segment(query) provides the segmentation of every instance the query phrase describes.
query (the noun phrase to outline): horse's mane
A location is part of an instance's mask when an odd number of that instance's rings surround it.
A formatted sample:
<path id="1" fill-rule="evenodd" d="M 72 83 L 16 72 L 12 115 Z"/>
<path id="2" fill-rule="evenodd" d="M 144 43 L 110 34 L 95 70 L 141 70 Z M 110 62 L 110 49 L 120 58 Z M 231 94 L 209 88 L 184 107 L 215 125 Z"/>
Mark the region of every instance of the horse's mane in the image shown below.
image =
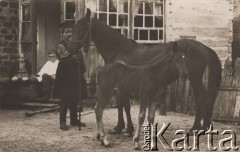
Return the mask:
<path id="1" fill-rule="evenodd" d="M 132 50 L 139 44 L 134 40 L 127 38 L 120 33 L 115 29 L 110 26 L 107 25 L 103 22 L 96 18 L 93 18 L 93 21 L 98 25 L 96 26 L 100 26 L 102 27 L 98 29 L 102 29 L 106 39 L 107 40 L 105 41 L 110 40 L 109 43 L 112 41 L 116 45 L 112 46 L 117 49 L 122 51 L 123 52 L 128 52 Z"/>

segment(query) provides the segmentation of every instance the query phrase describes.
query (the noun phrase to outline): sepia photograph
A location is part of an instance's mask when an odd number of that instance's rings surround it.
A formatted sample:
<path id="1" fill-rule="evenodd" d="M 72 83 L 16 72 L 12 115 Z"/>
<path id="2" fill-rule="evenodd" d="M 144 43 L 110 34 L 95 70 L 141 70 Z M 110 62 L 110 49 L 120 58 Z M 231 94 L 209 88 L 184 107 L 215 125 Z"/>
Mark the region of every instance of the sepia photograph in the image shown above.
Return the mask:
<path id="1" fill-rule="evenodd" d="M 240 151 L 240 13 L 240 0 L 0 0 L 0 152 L 96 152 L 175 151 Z"/>

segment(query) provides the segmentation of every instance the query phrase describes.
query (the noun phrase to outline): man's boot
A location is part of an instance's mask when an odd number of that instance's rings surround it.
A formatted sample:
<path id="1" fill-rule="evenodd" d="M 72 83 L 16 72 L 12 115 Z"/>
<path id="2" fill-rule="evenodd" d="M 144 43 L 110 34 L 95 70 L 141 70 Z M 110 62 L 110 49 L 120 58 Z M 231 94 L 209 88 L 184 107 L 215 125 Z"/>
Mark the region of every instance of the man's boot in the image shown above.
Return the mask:
<path id="1" fill-rule="evenodd" d="M 70 125 L 75 126 L 79 126 L 79 119 L 77 117 L 77 112 L 70 112 Z M 83 127 L 86 127 L 86 124 L 85 123 L 81 123 L 82 128 Z"/>
<path id="2" fill-rule="evenodd" d="M 66 115 L 67 111 L 66 107 L 62 107 L 61 105 L 60 110 L 60 129 L 63 130 L 68 130 L 68 128 L 66 124 Z"/>
<path id="3" fill-rule="evenodd" d="M 68 128 L 66 124 L 66 123 L 61 122 L 60 125 L 60 129 L 65 131 L 69 129 Z"/>

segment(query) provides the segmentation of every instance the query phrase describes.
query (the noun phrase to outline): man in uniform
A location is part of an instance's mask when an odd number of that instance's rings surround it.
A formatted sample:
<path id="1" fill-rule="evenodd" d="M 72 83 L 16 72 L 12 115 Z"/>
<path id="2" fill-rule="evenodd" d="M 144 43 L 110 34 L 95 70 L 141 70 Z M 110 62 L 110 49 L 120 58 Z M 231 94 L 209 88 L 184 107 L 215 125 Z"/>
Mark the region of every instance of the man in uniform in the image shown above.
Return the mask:
<path id="1" fill-rule="evenodd" d="M 57 71 L 56 76 L 55 87 L 54 94 L 55 92 L 55 97 L 59 97 L 61 99 L 60 110 L 60 129 L 63 130 L 68 130 L 68 128 L 66 124 L 66 119 L 67 109 L 69 106 L 70 112 L 70 124 L 73 126 L 79 126 L 77 125 L 85 126 L 85 124 L 83 123 L 79 124 L 79 121 L 77 117 L 77 110 L 78 102 L 86 98 L 87 96 L 86 82 L 84 76 L 84 72 L 85 74 L 86 70 L 81 51 L 79 50 L 80 51 L 73 50 L 68 47 L 68 45 L 71 40 L 72 30 L 73 25 L 74 27 L 74 22 L 73 22 L 68 21 L 61 24 L 60 27 L 62 30 L 62 41 L 59 42 L 56 47 L 57 47 L 57 52 L 60 60 Z"/>

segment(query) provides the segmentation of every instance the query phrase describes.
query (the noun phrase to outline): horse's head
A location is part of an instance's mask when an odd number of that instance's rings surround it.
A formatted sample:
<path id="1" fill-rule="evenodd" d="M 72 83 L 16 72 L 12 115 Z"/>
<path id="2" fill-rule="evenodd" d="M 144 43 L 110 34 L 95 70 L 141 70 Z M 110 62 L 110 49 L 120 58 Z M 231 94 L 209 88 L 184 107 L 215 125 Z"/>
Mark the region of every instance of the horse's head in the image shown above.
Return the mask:
<path id="1" fill-rule="evenodd" d="M 88 49 L 91 41 L 91 10 L 89 9 L 87 9 L 87 11 L 84 17 L 81 18 L 73 28 L 72 31 L 72 36 L 71 41 L 69 45 L 69 47 L 76 49 L 82 48 L 83 47 L 86 53 L 87 51 L 88 53 Z"/>
<path id="2" fill-rule="evenodd" d="M 187 68 L 187 64 L 186 66 L 187 62 L 187 58 L 183 52 L 179 51 L 175 52 L 174 51 L 174 55 L 173 59 L 174 57 L 174 62 L 178 71 L 180 74 L 183 80 L 186 80 L 187 79 L 189 74 Z"/>

